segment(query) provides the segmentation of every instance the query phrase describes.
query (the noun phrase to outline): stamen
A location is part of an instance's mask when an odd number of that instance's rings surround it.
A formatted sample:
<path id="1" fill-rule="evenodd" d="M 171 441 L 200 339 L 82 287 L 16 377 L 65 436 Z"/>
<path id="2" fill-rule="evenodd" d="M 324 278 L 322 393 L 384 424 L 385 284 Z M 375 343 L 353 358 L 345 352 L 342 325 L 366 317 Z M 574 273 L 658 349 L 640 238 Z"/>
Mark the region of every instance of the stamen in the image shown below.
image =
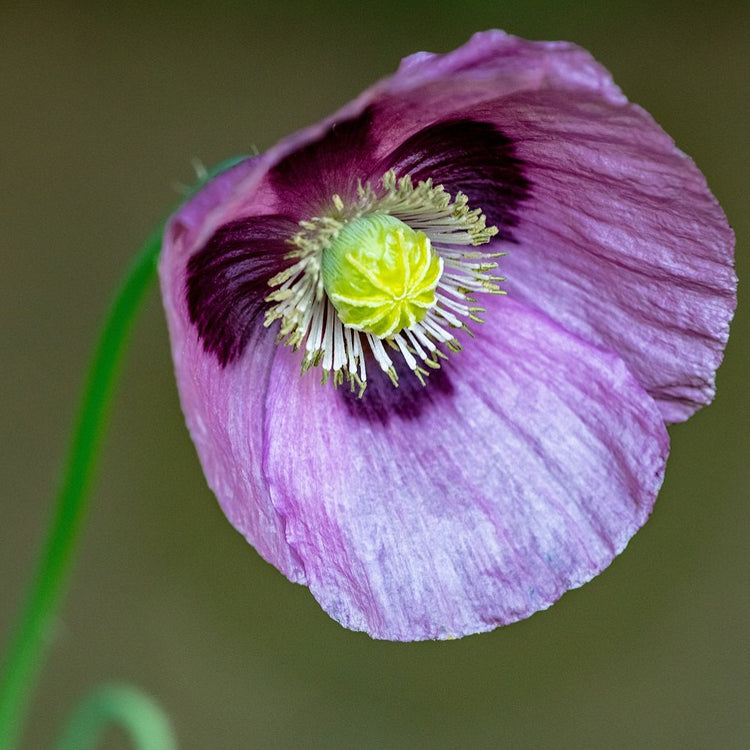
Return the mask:
<path id="1" fill-rule="evenodd" d="M 300 222 L 300 231 L 290 239 L 289 267 L 271 279 L 265 325 L 281 320 L 277 340 L 296 349 L 304 345 L 302 371 L 321 366 L 323 383 L 331 379 L 335 386 L 346 382 L 361 395 L 367 384 L 366 358 L 372 357 L 397 387 L 398 381 L 392 356 L 398 356 L 424 385 L 429 369 L 437 369 L 445 355 L 438 345 L 457 353 L 461 347 L 451 330 L 469 330 L 467 322 L 482 323 L 473 295 L 478 292 L 502 294 L 499 284 L 504 278 L 490 275 L 503 253 L 485 253 L 467 248 L 489 243 L 499 230 L 488 225 L 480 208 L 470 208 L 465 194 L 451 195 L 429 179 L 414 185 L 409 175 L 398 178 L 392 169 L 384 175 L 377 191 L 368 183 L 359 186 L 357 199 L 348 205 L 336 194 L 332 196 L 330 209 L 325 215 Z"/>

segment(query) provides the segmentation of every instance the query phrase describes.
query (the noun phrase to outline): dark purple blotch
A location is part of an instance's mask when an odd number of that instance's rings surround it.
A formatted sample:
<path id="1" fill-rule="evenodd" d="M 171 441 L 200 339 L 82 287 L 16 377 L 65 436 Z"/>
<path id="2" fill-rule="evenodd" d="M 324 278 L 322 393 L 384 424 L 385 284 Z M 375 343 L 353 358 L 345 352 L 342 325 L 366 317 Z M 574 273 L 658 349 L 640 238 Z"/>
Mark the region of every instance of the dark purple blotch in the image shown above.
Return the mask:
<path id="1" fill-rule="evenodd" d="M 333 194 L 338 194 L 345 202 L 356 199 L 359 181 L 367 176 L 374 165 L 372 132 L 373 116 L 372 107 L 367 107 L 358 117 L 334 123 L 321 138 L 302 147 L 286 157 L 270 170 L 269 177 L 272 187 L 289 214 L 302 213 L 298 219 L 308 219 L 324 207 L 330 206 Z"/>
<path id="2" fill-rule="evenodd" d="M 225 366 L 240 357 L 252 335 L 262 326 L 265 313 L 269 308 L 266 298 L 271 291 L 267 281 L 290 264 L 284 259 L 291 249 L 288 240 L 296 234 L 299 228 L 296 222 L 284 216 L 269 215 L 240 219 L 221 226 L 211 237 L 203 248 L 194 254 L 188 262 L 185 288 L 190 320 L 197 328 L 204 350 L 217 358 L 221 365 Z"/>
<path id="3" fill-rule="evenodd" d="M 431 178 L 436 185 L 440 184 L 453 196 L 460 191 L 467 195 L 470 209 L 480 208 L 486 216 L 488 225 L 496 225 L 499 230 L 498 239 L 515 243 L 511 229 L 518 225 L 518 207 L 530 195 L 531 183 L 525 174 L 523 161 L 516 156 L 514 142 L 491 123 L 476 121 L 469 119 L 453 119 L 436 123 L 422 129 L 407 139 L 379 165 L 382 172 L 393 168 L 399 176 L 410 175 L 414 183 Z"/>
<path id="4" fill-rule="evenodd" d="M 420 418 L 426 411 L 443 403 L 455 390 L 448 371 L 449 364 L 443 366 L 439 369 L 430 369 L 423 385 L 402 358 L 394 358 L 393 365 L 398 377 L 398 387 L 394 388 L 391 378 L 377 365 L 373 357 L 368 358 L 367 386 L 360 398 L 356 387 L 353 391 L 345 384 L 336 389 L 351 416 L 355 418 L 388 426 L 393 418 L 404 421 L 412 421 Z"/>

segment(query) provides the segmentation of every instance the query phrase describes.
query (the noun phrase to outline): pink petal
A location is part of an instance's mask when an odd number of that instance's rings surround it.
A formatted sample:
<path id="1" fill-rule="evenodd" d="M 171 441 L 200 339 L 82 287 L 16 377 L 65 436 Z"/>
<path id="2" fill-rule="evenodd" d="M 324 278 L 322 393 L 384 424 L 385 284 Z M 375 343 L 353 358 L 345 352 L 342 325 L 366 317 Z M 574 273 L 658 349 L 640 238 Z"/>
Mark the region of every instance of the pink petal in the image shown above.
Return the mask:
<path id="1" fill-rule="evenodd" d="M 617 352 L 658 403 L 667 422 L 682 421 L 715 396 L 715 372 L 721 362 L 735 305 L 734 236 L 719 205 L 709 191 L 703 175 L 641 108 L 613 106 L 599 99 L 555 92 L 518 95 L 492 107 L 506 134 L 515 141 L 517 157 L 524 162 L 533 185 L 514 234 L 519 246 L 511 250 L 503 265 L 508 291 L 580 336 Z"/>
<path id="2" fill-rule="evenodd" d="M 385 163 L 390 157 L 421 177 L 429 175 L 451 192 L 462 191 L 501 228 L 501 239 L 509 234 L 502 226 L 510 210 L 513 245 L 502 265 L 510 292 L 589 341 L 617 352 L 659 404 L 666 422 L 681 421 L 712 400 L 715 390 L 715 373 L 721 361 L 735 304 L 736 279 L 733 268 L 734 235 L 701 173 L 645 111 L 627 102 L 606 71 L 584 51 L 570 44 L 527 42 L 496 31 L 476 35 L 468 44 L 447 56 L 422 54 L 407 59 L 387 87 L 381 84 L 373 125 Z M 519 181 L 517 174 L 493 185 L 465 174 L 481 164 L 481 145 L 468 141 L 463 147 L 425 150 L 437 122 L 468 121 L 492 123 L 509 141 L 525 185 L 521 207 L 508 200 Z M 409 143 L 414 155 L 400 155 Z"/>
<path id="3" fill-rule="evenodd" d="M 538 314 L 506 299 L 493 311 L 505 321 L 494 333 L 486 327 L 423 388 L 407 383 L 407 393 L 374 387 L 359 402 L 345 391 L 322 388 L 312 376 L 299 377 L 296 358 L 286 350 L 277 349 L 266 405 L 264 469 L 275 507 L 284 518 L 285 536 L 304 566 L 309 587 L 326 611 L 349 628 L 365 630 L 375 637 L 399 640 L 457 637 L 521 619 L 552 604 L 567 589 L 581 585 L 607 566 L 647 518 L 662 480 L 669 441 L 657 409 L 618 358 L 581 341 Z"/>
<path id="4" fill-rule="evenodd" d="M 245 332 L 245 344 L 254 354 L 225 367 L 217 357 L 207 352 L 199 336 L 198 329 L 190 320 L 187 301 L 187 265 L 195 250 L 194 243 L 211 229 L 237 179 L 244 176 L 242 167 L 237 167 L 210 184 L 212 188 L 196 196 L 173 219 L 167 228 L 159 269 L 163 299 L 169 330 L 178 389 L 187 424 L 209 485 L 216 495 L 227 518 L 263 556 L 292 580 L 304 582 L 303 567 L 284 539 L 283 521 L 273 507 L 261 464 L 264 436 L 264 399 L 271 373 L 269 365 L 276 350 L 274 334 L 264 328 L 255 315 L 255 327 Z"/>

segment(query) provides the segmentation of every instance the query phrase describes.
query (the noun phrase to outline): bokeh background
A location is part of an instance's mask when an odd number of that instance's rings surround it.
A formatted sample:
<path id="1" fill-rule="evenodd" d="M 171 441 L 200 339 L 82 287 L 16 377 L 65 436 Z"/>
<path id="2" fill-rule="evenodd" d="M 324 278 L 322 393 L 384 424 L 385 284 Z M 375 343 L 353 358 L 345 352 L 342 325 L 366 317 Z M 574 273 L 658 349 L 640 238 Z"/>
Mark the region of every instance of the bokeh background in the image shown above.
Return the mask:
<path id="1" fill-rule="evenodd" d="M 749 748 L 750 633 L 749 313 L 740 303 L 713 405 L 671 432 L 673 446 L 664 487 L 652 518 L 605 574 L 525 622 L 453 643 L 391 644 L 346 631 L 326 616 L 305 589 L 291 584 L 262 560 L 225 521 L 202 476 L 179 409 L 160 302 L 154 287 L 137 324 L 119 387 L 89 516 L 69 589 L 34 703 L 23 747 L 48 748 L 67 713 L 82 694 L 104 679 L 132 681 L 156 697 L 170 714 L 184 750 L 264 748 Z M 492 2 L 221 2 L 103 2 L 0 3 L 0 430 L 0 638 L 5 636 L 32 570 L 35 551 L 44 535 L 89 354 L 113 290 L 140 243 L 180 197 L 176 186 L 194 181 L 193 158 L 207 165 L 260 148 L 336 109 L 414 50 L 449 51 L 480 29 L 498 27 L 531 38 L 573 40 L 594 52 L 633 101 L 645 106 L 702 168 L 737 232 L 738 276 L 748 278 L 750 163 L 750 4 L 744 1 Z M 123 736 L 111 731 L 103 748 L 129 748 Z"/>

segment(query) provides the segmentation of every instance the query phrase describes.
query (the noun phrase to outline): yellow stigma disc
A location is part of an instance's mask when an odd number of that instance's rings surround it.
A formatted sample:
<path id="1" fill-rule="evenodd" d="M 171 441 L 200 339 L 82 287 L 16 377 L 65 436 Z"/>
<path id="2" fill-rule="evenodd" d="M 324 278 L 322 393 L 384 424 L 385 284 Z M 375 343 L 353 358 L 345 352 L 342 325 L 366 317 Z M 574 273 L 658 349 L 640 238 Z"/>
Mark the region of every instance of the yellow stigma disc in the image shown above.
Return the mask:
<path id="1" fill-rule="evenodd" d="M 383 339 L 388 338 L 424 319 L 428 311 L 436 302 L 435 290 L 443 270 L 443 261 L 431 246 L 429 238 L 422 231 L 416 231 L 400 220 L 386 214 L 375 214 L 356 219 L 345 225 L 327 248 L 323 251 L 321 269 L 324 288 L 342 322 L 354 329 L 373 334 Z"/>

